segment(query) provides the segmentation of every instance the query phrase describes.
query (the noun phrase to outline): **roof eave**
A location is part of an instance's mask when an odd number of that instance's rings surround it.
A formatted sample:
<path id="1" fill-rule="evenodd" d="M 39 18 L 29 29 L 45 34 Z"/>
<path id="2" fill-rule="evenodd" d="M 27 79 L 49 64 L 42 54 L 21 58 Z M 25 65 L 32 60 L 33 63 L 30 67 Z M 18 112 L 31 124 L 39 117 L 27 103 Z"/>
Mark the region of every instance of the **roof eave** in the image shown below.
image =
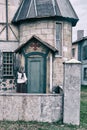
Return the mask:
<path id="1" fill-rule="evenodd" d="M 72 23 L 72 26 L 76 26 L 77 23 L 79 19 L 77 18 L 72 18 L 60 16 L 54 15 L 56 16 L 48 16 L 40 17 L 42 16 L 29 18 L 23 19 L 22 19 L 15 21 L 13 18 L 12 23 L 12 24 L 16 24 L 17 25 L 21 23 L 21 22 L 28 21 L 32 21 L 36 20 L 37 22 L 37 20 L 50 19 L 48 20 L 52 19 L 55 20 L 59 20 L 63 21 L 64 20 L 68 21 Z"/>
<path id="2" fill-rule="evenodd" d="M 87 36 L 85 37 L 80 38 L 82 39 L 77 40 L 72 43 L 73 45 L 76 44 L 77 44 L 85 40 L 87 40 Z"/>

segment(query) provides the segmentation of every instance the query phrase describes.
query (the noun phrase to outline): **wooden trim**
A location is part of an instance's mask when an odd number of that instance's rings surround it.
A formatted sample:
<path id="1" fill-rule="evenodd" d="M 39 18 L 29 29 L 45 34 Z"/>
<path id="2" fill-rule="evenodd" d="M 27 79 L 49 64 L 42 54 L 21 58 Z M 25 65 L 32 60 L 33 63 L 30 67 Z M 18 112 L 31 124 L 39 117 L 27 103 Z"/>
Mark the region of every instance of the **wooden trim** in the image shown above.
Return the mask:
<path id="1" fill-rule="evenodd" d="M 39 55 L 43 57 L 46 57 L 46 54 L 39 52 L 32 52 L 24 55 L 27 57 L 34 55 Z"/>
<path id="2" fill-rule="evenodd" d="M 18 44 L 18 41 L 12 40 L 0 40 L 0 42 L 9 42 L 7 43 L 12 42 L 17 42 Z"/>
<path id="3" fill-rule="evenodd" d="M 8 0 L 6 0 L 6 39 L 8 42 Z"/>

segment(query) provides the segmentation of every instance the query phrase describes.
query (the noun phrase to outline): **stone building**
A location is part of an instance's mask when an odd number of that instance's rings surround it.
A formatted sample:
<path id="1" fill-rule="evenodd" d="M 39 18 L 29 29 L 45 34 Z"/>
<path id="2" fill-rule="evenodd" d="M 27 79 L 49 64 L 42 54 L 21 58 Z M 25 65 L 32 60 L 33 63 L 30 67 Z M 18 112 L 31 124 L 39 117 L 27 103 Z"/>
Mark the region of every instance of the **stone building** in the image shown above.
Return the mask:
<path id="1" fill-rule="evenodd" d="M 30 93 L 47 93 L 52 92 L 52 88 L 59 85 L 63 85 L 63 62 L 67 60 L 71 59 L 72 35 L 72 27 L 76 25 L 78 18 L 72 6 L 68 0 L 22 0 L 15 0 L 17 1 L 11 0 L 6 0 L 2 1 L 0 0 L 0 9 L 1 13 L 0 18 L 0 83 L 0 87 L 1 91 L 6 90 L 15 89 L 16 83 L 15 79 L 16 75 L 17 68 L 21 66 L 24 67 L 28 80 L 27 83 L 27 92 Z"/>
<path id="2" fill-rule="evenodd" d="M 87 85 L 87 36 L 84 37 L 84 30 L 78 30 L 77 35 L 77 40 L 72 43 L 72 54 L 73 58 L 77 59 L 77 60 L 81 61 L 82 65 L 81 72 L 81 84 L 83 85 Z"/>
<path id="3" fill-rule="evenodd" d="M 8 0 L 0 0 L 0 120 L 5 120 L 16 121 L 20 120 L 29 121 L 52 122 L 58 121 L 62 119 L 64 123 L 79 125 L 80 121 L 80 69 L 81 63 L 75 60 L 68 61 L 72 56 L 71 52 L 72 46 L 72 27 L 76 25 L 78 18 L 74 11 L 72 6 L 68 0 Z M 16 93 L 17 81 L 17 71 L 19 67 L 23 67 L 25 71 L 27 77 L 26 92 L 22 90 L 20 93 Z M 63 91 L 58 86 L 63 86 Z M 76 70 L 74 74 L 74 70 Z"/>

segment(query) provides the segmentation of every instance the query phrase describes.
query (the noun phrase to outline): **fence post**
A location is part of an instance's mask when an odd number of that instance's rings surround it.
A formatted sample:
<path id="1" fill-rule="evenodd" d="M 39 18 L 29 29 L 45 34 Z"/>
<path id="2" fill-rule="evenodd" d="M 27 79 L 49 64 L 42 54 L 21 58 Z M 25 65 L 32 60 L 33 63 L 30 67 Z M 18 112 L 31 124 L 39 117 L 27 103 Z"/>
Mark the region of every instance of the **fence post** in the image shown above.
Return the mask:
<path id="1" fill-rule="evenodd" d="M 71 59 L 71 60 L 64 63 L 64 109 L 63 118 L 63 122 L 68 124 L 79 125 L 80 123 L 80 95 L 81 79 L 81 62 L 74 59 Z"/>

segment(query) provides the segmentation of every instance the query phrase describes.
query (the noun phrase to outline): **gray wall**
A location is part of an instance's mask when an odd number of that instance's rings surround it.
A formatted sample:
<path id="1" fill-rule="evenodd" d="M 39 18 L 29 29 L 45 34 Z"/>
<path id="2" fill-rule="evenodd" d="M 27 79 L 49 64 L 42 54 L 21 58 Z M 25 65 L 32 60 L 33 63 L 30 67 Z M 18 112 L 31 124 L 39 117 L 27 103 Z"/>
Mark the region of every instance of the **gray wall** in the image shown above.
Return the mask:
<path id="1" fill-rule="evenodd" d="M 43 95 L 39 94 L 36 95 L 32 94 L 6 94 L 4 93 L 0 95 L 0 120 L 4 120 L 15 121 L 19 120 L 32 121 L 50 122 L 52 122 L 60 120 L 62 117 L 62 95 L 54 94 L 48 94 L 50 95 L 41 94 Z"/>
<path id="2" fill-rule="evenodd" d="M 69 61 L 67 61 L 64 65 L 64 105 L 63 122 L 66 123 L 70 124 L 79 125 L 80 123 L 80 95 L 81 79 L 81 62 L 77 61 L 73 59 Z"/>

